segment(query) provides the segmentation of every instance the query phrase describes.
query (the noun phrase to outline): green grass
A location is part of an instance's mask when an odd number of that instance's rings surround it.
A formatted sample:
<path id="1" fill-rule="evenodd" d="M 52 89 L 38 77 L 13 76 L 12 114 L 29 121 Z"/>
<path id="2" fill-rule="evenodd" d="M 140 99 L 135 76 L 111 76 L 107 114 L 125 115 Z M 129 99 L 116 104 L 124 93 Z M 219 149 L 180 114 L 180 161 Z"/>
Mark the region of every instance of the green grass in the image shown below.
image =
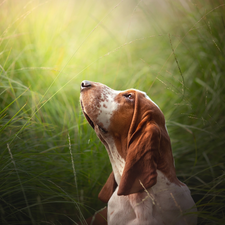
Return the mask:
<path id="1" fill-rule="evenodd" d="M 224 224 L 225 216 L 225 174 L 224 170 L 225 152 L 225 84 L 225 1 L 171 1 L 75 1 L 24 1 L 0 1 L 0 164 L 0 224 L 73 224 L 83 217 L 88 217 L 104 205 L 96 198 L 111 169 L 107 154 L 103 146 L 83 117 L 79 104 L 79 88 L 81 81 L 85 79 L 101 82 L 115 89 L 126 89 L 131 87 L 143 90 L 159 105 L 165 115 L 173 149 L 178 177 L 190 187 L 194 199 L 198 207 L 199 224 Z"/>

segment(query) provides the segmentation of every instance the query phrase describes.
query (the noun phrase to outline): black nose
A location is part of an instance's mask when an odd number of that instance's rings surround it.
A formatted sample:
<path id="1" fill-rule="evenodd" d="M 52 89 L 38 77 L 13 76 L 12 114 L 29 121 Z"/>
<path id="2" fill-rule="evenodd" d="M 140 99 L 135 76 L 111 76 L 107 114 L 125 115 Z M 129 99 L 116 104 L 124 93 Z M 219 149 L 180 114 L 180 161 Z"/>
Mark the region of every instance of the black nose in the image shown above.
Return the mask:
<path id="1" fill-rule="evenodd" d="M 81 90 L 82 90 L 86 88 L 88 88 L 92 86 L 90 81 L 84 80 L 83 82 L 82 80 L 81 86 Z"/>

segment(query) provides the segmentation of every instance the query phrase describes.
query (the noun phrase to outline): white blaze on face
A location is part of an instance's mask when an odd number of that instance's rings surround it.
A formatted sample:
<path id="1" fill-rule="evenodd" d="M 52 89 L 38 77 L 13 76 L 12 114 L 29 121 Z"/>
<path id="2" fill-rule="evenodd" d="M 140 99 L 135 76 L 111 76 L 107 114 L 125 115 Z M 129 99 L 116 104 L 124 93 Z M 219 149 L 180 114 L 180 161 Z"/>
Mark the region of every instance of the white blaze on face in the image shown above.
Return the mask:
<path id="1" fill-rule="evenodd" d="M 110 120 L 114 111 L 117 110 L 118 106 L 118 103 L 113 99 L 121 92 L 119 91 L 115 91 L 110 89 L 106 89 L 101 93 L 101 97 L 100 108 L 99 107 L 100 112 L 97 118 L 98 122 L 102 123 L 105 129 L 107 129 L 108 128 L 110 124 Z"/>

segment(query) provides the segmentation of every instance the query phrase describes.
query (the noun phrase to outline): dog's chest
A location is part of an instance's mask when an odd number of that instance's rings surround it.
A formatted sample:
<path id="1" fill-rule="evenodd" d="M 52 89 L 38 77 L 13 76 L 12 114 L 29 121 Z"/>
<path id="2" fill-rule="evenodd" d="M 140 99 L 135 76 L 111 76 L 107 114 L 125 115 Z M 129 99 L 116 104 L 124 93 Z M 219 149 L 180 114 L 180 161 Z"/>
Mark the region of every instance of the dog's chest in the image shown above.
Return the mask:
<path id="1" fill-rule="evenodd" d="M 189 212 L 195 212 L 196 210 L 193 206 L 195 205 L 193 199 L 191 198 L 190 191 L 185 184 L 183 187 L 169 182 L 165 176 L 161 172 L 157 170 L 158 177 L 158 181 L 156 185 L 142 192 L 128 195 L 124 196 L 117 196 L 118 186 L 116 189 L 110 199 L 108 203 L 108 210 L 107 219 L 109 225 L 118 225 L 122 224 L 133 225 L 149 225 L 151 220 L 151 225 L 176 224 L 174 225 L 193 224 L 197 224 L 197 218 L 195 214 L 188 216 Z M 181 212 L 185 213 L 186 211 L 187 215 L 181 217 Z"/>

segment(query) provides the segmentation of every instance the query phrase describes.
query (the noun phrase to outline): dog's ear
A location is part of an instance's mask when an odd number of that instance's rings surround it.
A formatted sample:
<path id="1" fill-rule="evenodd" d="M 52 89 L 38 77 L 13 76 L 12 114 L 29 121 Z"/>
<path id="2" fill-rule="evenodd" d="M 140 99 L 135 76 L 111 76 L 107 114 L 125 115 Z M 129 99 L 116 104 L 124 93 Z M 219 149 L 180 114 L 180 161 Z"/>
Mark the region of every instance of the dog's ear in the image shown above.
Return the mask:
<path id="1" fill-rule="evenodd" d="M 117 184 L 115 180 L 114 173 L 112 172 L 109 176 L 105 184 L 101 190 L 98 196 L 98 197 L 102 202 L 107 203 L 115 190 L 117 186 Z"/>
<path id="2" fill-rule="evenodd" d="M 151 115 L 146 115 L 143 119 L 139 124 L 137 129 L 132 136 L 129 142 L 128 146 L 125 166 L 119 186 L 118 195 L 128 195 L 134 193 L 140 192 L 144 190 L 144 188 L 148 189 L 156 183 L 157 179 L 157 161 L 159 157 L 160 151 L 160 145 L 161 133 L 159 127 L 155 124 L 149 123 L 149 116 Z"/>
<path id="3" fill-rule="evenodd" d="M 135 98 L 135 103 L 133 117 L 128 133 L 125 163 L 125 167 L 123 171 L 117 194 L 120 195 L 128 195 L 133 193 L 142 192 L 145 188 L 147 189 L 153 186 L 157 181 L 157 170 L 161 171 L 166 176 L 169 181 L 178 185 L 182 185 L 179 181 L 176 176 L 170 140 L 165 124 L 165 119 L 163 114 L 157 105 L 142 93 L 137 92 Z"/>
<path id="4" fill-rule="evenodd" d="M 127 150 L 126 154 L 125 167 L 121 179 L 118 190 L 118 195 L 128 195 L 134 193 L 140 192 L 144 190 L 144 188 L 148 189 L 156 183 L 157 179 L 157 173 L 158 163 L 160 155 L 160 150 L 162 142 L 161 140 L 162 132 L 160 131 L 165 130 L 165 119 L 163 114 L 156 104 L 147 98 L 145 94 L 136 91 L 135 100 L 134 111 L 132 120 L 128 134 Z"/>

